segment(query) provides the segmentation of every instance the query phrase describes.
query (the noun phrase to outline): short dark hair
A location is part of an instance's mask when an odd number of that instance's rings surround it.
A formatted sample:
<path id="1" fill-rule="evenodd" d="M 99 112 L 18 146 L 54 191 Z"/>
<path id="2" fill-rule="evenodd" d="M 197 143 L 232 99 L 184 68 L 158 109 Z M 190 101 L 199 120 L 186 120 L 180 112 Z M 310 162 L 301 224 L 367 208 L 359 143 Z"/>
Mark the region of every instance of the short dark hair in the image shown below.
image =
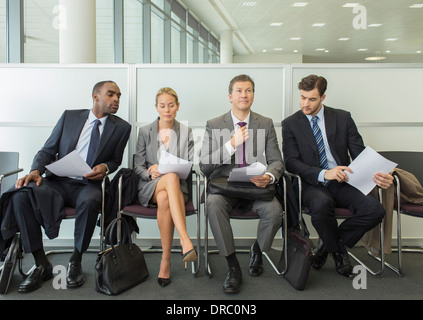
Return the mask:
<path id="1" fill-rule="evenodd" d="M 115 82 L 110 80 L 105 80 L 107 81 L 103 81 L 96 83 L 94 87 L 93 86 L 92 95 L 93 96 L 99 92 L 103 85 L 107 83 L 111 83 L 116 84 Z"/>
<path id="2" fill-rule="evenodd" d="M 301 81 L 298 85 L 299 90 L 309 91 L 313 90 L 316 88 L 318 89 L 320 96 L 323 96 L 327 88 L 327 81 L 324 77 L 315 75 L 310 75 L 302 79 Z"/>
<path id="3" fill-rule="evenodd" d="M 255 84 L 251 77 L 247 75 L 243 74 L 237 76 L 232 79 L 229 85 L 229 94 L 232 94 L 234 84 L 237 82 L 249 82 L 251 83 L 253 88 L 253 93 L 255 90 Z"/>

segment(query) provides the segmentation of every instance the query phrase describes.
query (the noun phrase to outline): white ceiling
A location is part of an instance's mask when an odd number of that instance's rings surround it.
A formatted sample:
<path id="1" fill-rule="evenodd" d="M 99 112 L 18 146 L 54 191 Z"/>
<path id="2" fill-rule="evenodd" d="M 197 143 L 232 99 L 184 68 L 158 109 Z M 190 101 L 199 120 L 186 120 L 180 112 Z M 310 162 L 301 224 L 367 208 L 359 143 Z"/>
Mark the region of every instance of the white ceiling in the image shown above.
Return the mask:
<path id="1" fill-rule="evenodd" d="M 383 56 L 387 58 L 381 62 L 423 62 L 423 8 L 410 8 L 413 4 L 423 3 L 423 0 L 362 0 L 358 2 L 360 11 L 354 13 L 352 7 L 343 7 L 349 0 L 309 0 L 305 7 L 294 7 L 295 0 L 256 0 L 247 2 L 255 2 L 255 6 L 243 6 L 244 0 L 181 0 L 180 2 L 184 5 L 219 38 L 222 31 L 230 29 L 234 32 L 234 55 L 259 54 L 261 58 L 265 49 L 266 54 L 301 55 L 303 62 L 366 62 L 365 58 L 371 56 Z M 355 29 L 353 21 L 357 22 L 366 29 Z M 271 26 L 271 23 L 282 23 L 279 27 Z M 320 27 L 312 27 L 316 23 L 325 23 Z M 380 24 L 380 27 L 372 27 L 371 24 Z M 339 38 L 350 38 L 346 41 L 340 41 Z M 290 40 L 295 37 L 302 38 L 299 40 Z M 367 24 L 362 18 L 367 18 Z M 362 52 L 358 49 L 368 49 Z"/>

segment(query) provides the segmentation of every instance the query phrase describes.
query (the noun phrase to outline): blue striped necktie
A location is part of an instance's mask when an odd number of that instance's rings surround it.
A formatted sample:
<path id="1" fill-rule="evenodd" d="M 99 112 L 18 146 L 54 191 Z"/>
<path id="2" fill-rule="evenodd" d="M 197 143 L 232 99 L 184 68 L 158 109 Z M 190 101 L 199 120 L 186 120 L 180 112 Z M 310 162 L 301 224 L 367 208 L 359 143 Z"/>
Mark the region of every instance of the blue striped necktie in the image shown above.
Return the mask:
<path id="1" fill-rule="evenodd" d="M 100 137 L 99 125 L 101 125 L 101 124 L 100 120 L 96 119 L 91 134 L 90 142 L 86 161 L 89 166 L 92 167 L 94 161 L 94 157 L 99 143 Z"/>
<path id="2" fill-rule="evenodd" d="M 320 166 L 323 169 L 329 169 L 326 155 L 324 143 L 321 130 L 317 123 L 318 117 L 319 116 L 313 116 L 312 118 L 313 132 L 317 144 L 319 156 Z M 323 185 L 327 186 L 328 182 L 325 182 L 324 181 Z"/>

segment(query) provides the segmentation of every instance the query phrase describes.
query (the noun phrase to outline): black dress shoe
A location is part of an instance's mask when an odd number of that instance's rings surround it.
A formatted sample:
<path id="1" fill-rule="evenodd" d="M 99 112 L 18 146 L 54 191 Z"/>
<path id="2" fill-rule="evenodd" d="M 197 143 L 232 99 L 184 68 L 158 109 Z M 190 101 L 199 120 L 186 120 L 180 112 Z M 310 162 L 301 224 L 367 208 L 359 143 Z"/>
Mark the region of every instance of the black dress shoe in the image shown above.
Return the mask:
<path id="1" fill-rule="evenodd" d="M 262 253 L 260 252 L 255 252 L 253 251 L 253 247 L 251 247 L 250 252 L 250 260 L 248 270 L 248 274 L 251 276 L 256 277 L 262 274 L 263 273 L 262 260 Z"/>
<path id="2" fill-rule="evenodd" d="M 242 273 L 240 268 L 231 267 L 229 270 L 223 286 L 225 294 L 226 293 L 235 293 L 239 292 L 241 283 L 242 283 Z"/>
<path id="3" fill-rule="evenodd" d="M 70 261 L 68 267 L 66 281 L 68 289 L 69 288 L 74 288 L 79 287 L 83 285 L 85 281 L 85 277 L 82 271 L 81 261 Z"/>
<path id="4" fill-rule="evenodd" d="M 349 279 L 353 279 L 356 275 L 357 274 L 353 273 L 353 268 L 350 262 L 350 260 L 347 252 L 337 252 L 332 254 L 334 259 L 337 272 L 342 275 L 348 278 Z"/>
<path id="5" fill-rule="evenodd" d="M 328 257 L 329 252 L 326 250 L 325 245 L 324 245 L 322 240 L 319 240 L 319 244 L 318 244 L 316 249 L 314 250 L 313 257 L 311 264 L 312 265 L 314 269 L 318 270 L 325 265 L 326 261 Z"/>
<path id="6" fill-rule="evenodd" d="M 41 265 L 34 268 L 26 279 L 20 284 L 18 288 L 18 292 L 30 292 L 40 288 L 43 282 L 48 280 L 52 278 L 53 276 L 53 271 L 52 273 L 53 268 L 51 264 L 48 264 L 50 265 L 45 267 Z"/>

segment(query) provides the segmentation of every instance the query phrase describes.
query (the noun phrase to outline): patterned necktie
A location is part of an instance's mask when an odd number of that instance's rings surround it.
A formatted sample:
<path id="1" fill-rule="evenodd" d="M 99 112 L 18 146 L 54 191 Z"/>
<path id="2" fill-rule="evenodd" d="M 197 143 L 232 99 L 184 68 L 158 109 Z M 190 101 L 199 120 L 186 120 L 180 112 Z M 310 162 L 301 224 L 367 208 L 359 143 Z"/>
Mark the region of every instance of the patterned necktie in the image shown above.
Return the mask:
<path id="1" fill-rule="evenodd" d="M 100 136 L 99 125 L 101 125 L 101 124 L 100 120 L 96 119 L 91 134 L 90 142 L 86 160 L 87 164 L 91 167 L 93 163 L 95 154 L 100 140 Z"/>
<path id="2" fill-rule="evenodd" d="M 244 167 L 246 166 L 245 149 L 245 141 L 242 145 L 242 153 L 240 150 L 238 153 L 238 167 Z M 245 126 L 248 123 L 244 122 L 239 122 L 238 124 L 241 128 Z"/>
<path id="3" fill-rule="evenodd" d="M 322 133 L 317 123 L 318 117 L 319 116 L 314 116 L 313 118 L 312 116 L 313 134 L 314 134 L 318 149 L 319 156 L 320 166 L 323 169 L 329 169 L 323 140 Z M 328 185 L 328 182 L 323 182 L 322 184 L 326 186 Z"/>

